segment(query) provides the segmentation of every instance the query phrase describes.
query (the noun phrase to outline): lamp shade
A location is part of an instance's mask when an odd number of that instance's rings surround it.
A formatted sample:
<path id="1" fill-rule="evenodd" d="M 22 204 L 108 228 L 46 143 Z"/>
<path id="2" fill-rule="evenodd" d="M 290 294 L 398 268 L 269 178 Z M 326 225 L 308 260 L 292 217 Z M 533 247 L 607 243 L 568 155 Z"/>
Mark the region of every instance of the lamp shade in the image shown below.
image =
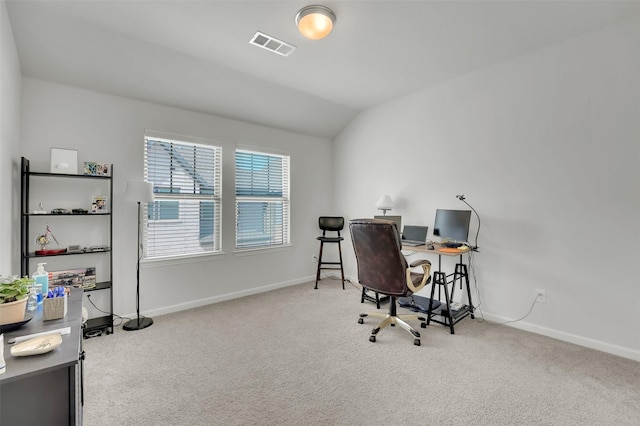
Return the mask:
<path id="1" fill-rule="evenodd" d="M 153 201 L 153 186 L 151 183 L 142 181 L 128 181 L 126 186 L 125 195 L 125 201 L 130 202 L 148 202 Z"/>
<path id="2" fill-rule="evenodd" d="M 389 196 L 385 194 L 380 197 L 376 203 L 376 207 L 381 210 L 391 210 L 393 206 L 393 202 Z"/>
<path id="3" fill-rule="evenodd" d="M 316 5 L 311 5 L 300 9 L 296 15 L 295 20 L 297 26 L 301 33 L 307 38 L 315 40 L 321 39 L 327 36 L 332 30 L 336 20 L 336 15 L 332 10 L 324 6 Z"/>

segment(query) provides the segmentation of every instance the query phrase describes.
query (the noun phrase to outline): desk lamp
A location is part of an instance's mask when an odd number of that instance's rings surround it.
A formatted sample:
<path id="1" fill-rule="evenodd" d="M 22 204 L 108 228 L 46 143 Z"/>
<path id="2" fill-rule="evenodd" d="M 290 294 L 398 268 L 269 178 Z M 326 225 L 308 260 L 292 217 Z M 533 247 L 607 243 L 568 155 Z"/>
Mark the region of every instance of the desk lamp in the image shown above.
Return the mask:
<path id="1" fill-rule="evenodd" d="M 474 208 L 467 202 L 465 196 L 463 195 L 456 195 L 456 198 L 465 203 L 475 214 L 478 220 L 478 226 L 475 238 L 474 247 L 471 248 L 474 250 L 478 249 L 478 237 L 480 229 L 480 218 L 478 214 Z"/>
<path id="2" fill-rule="evenodd" d="M 380 197 L 376 203 L 376 207 L 380 210 L 382 210 L 384 215 L 386 216 L 386 211 L 391 210 L 393 206 L 393 202 L 389 196 L 385 194 Z"/>
<path id="3" fill-rule="evenodd" d="M 138 181 L 128 181 L 125 193 L 125 201 L 133 202 L 137 202 L 138 221 L 137 222 L 137 267 L 136 278 L 137 282 L 136 293 L 136 306 L 137 318 L 129 321 L 123 325 L 123 329 L 129 331 L 138 330 L 146 328 L 153 324 L 152 318 L 140 316 L 140 260 L 142 255 L 141 250 L 142 246 L 141 237 L 141 223 L 140 219 L 141 203 L 153 201 L 153 187 L 151 183 Z"/>

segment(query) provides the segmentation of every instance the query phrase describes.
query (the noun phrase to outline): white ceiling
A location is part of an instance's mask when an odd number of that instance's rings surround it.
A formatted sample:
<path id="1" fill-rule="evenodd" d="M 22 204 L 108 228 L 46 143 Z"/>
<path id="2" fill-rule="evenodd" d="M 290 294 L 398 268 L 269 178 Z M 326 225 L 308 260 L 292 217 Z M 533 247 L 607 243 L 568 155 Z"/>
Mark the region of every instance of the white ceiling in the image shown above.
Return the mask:
<path id="1" fill-rule="evenodd" d="M 334 31 L 325 40 L 315 41 L 304 39 L 294 26 L 294 15 L 302 7 L 319 1 L 115 0 L 83 0 L 31 1 L 6 0 L 23 75 L 31 77 L 328 138 L 332 138 L 363 109 L 601 27 L 640 12 L 640 1 L 549 1 L 545 0 L 465 1 L 322 1 L 338 15 Z M 297 46 L 296 52 L 287 57 L 282 57 L 247 43 L 257 30 Z"/>

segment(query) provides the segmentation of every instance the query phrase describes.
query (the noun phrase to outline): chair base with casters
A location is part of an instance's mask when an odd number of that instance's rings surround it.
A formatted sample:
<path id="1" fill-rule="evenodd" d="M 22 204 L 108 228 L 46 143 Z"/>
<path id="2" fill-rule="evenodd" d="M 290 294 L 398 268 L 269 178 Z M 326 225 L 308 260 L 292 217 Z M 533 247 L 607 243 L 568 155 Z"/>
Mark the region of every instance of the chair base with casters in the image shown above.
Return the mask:
<path id="1" fill-rule="evenodd" d="M 364 325 L 364 318 L 370 317 L 382 320 L 372 330 L 369 340 L 375 343 L 380 330 L 389 326 L 398 326 L 413 336 L 415 346 L 420 346 L 420 333 L 406 322 L 420 320 L 422 329 L 427 327 L 427 318 L 417 314 L 397 315 L 397 297 L 408 297 L 422 290 L 431 280 L 431 263 L 425 259 L 416 260 L 409 265 L 401 250 L 402 246 L 399 232 L 395 223 L 391 221 L 376 219 L 353 219 L 349 224 L 352 241 L 357 263 L 358 281 L 364 289 L 389 298 L 389 308 L 388 313 L 377 312 L 360 314 L 359 323 Z M 421 272 L 413 272 L 412 268 L 421 267 Z"/>
<path id="2" fill-rule="evenodd" d="M 372 342 L 376 342 L 376 336 L 380 330 L 388 326 L 393 326 L 397 325 L 411 334 L 414 338 L 414 345 L 421 346 L 420 333 L 410 326 L 406 321 L 421 321 L 421 328 L 427 328 L 426 318 L 415 314 L 407 314 L 397 315 L 396 308 L 396 297 L 391 296 L 390 299 L 390 306 L 389 313 L 374 312 L 370 313 L 361 313 L 357 323 L 364 324 L 364 318 L 368 317 L 377 318 L 382 320 L 372 329 L 370 338 L 368 339 Z"/>
<path id="3" fill-rule="evenodd" d="M 318 283 L 320 279 L 321 270 L 340 270 L 343 290 L 345 289 L 345 281 L 342 258 L 341 247 L 341 242 L 345 239 L 339 235 L 344 226 L 344 217 L 335 217 L 323 216 L 319 218 L 319 226 L 323 233 L 324 234 L 316 239 L 320 241 L 319 255 L 317 261 L 317 266 L 315 286 L 314 289 L 318 289 Z M 339 261 L 323 261 L 323 251 L 325 243 L 332 243 L 337 244 L 338 248 Z M 326 235 L 326 231 L 337 232 L 337 236 L 331 237 Z"/>

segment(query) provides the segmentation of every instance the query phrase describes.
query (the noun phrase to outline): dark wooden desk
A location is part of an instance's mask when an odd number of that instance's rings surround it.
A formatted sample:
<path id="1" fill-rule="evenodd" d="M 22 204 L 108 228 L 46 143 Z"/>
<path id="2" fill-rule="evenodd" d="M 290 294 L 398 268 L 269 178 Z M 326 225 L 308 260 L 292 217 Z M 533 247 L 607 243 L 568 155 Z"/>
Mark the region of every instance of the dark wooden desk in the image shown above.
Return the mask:
<path id="1" fill-rule="evenodd" d="M 42 305 L 40 305 L 32 320 L 20 329 L 4 334 L 4 356 L 6 363 L 6 372 L 0 375 L 0 424 L 3 426 L 82 425 L 82 365 L 81 361 L 83 357 L 81 344 L 82 336 L 82 289 L 72 289 L 69 298 L 67 315 L 62 319 L 42 322 Z M 70 334 L 64 335 L 62 345 L 46 354 L 23 357 L 13 357 L 10 352 L 9 338 L 70 327 Z"/>
<path id="2" fill-rule="evenodd" d="M 418 246 L 403 246 L 402 250 L 438 256 L 438 268 L 433 272 L 433 276 L 430 300 L 434 300 L 436 285 L 438 288 L 438 299 L 441 303 L 440 307 L 433 309 L 430 306 L 427 314 L 427 325 L 432 321 L 441 324 L 449 326 L 451 335 L 455 333 L 454 326 L 459 321 L 468 316 L 474 317 L 474 310 L 471 295 L 467 265 L 463 261 L 463 255 L 471 251 L 470 249 L 453 251 L 443 251 L 439 244 L 434 244 L 434 249 L 429 249 L 428 245 Z M 455 291 L 455 284 L 458 282 L 466 285 L 468 304 L 456 311 L 449 308 L 451 304 Z M 455 266 L 453 273 L 446 274 L 442 269 L 442 256 L 453 257 L 459 256 L 459 259 Z M 444 301 L 441 300 L 441 290 L 443 290 L 445 297 Z M 449 292 L 449 285 L 451 285 L 451 292 Z"/>

